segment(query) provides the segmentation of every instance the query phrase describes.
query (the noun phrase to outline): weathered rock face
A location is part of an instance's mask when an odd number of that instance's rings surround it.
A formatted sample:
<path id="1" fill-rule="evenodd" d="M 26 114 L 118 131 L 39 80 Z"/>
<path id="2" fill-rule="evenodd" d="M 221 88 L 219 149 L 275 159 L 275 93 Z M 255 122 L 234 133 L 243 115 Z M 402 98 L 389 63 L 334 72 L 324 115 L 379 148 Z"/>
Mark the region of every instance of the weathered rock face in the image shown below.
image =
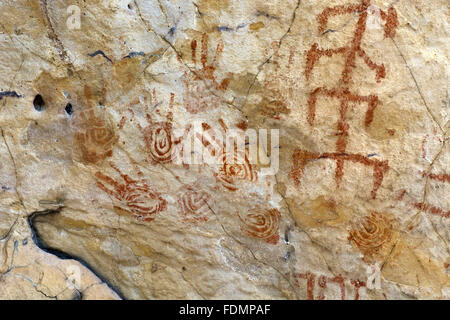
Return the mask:
<path id="1" fill-rule="evenodd" d="M 0 3 L 1 60 L 0 99 L 0 289 L 0 298 L 117 299 L 450 299 L 449 257 L 450 223 L 450 169 L 448 75 L 448 3 L 442 0 L 422 1 L 341 0 L 331 1 L 264 0 L 232 1 L 75 1 L 19 0 Z M 221 143 L 233 133 L 236 143 Z"/>

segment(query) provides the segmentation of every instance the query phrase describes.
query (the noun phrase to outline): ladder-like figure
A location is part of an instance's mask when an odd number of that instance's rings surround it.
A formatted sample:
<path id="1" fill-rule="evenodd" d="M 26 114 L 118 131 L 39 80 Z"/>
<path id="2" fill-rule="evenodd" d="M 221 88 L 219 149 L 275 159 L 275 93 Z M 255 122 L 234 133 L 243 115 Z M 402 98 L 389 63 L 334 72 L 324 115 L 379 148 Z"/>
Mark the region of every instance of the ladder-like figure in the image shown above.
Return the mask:
<path id="1" fill-rule="evenodd" d="M 341 87 L 330 89 L 323 87 L 318 87 L 311 92 L 308 101 L 308 121 L 311 126 L 315 118 L 317 100 L 319 95 L 338 99 L 340 103 L 339 112 L 340 116 L 338 122 L 338 139 L 336 143 L 336 152 L 323 154 L 313 153 L 299 149 L 293 153 L 294 166 L 290 175 L 298 185 L 306 164 L 305 160 L 324 159 L 334 159 L 337 163 L 335 176 L 338 187 L 343 176 L 343 169 L 345 161 L 351 161 L 374 167 L 374 184 L 371 197 L 375 198 L 377 190 L 381 184 L 384 174 L 388 168 L 387 161 L 373 160 L 361 155 L 346 153 L 347 139 L 349 132 L 349 127 L 346 116 L 350 103 L 365 103 L 368 105 L 364 123 L 367 128 L 373 120 L 375 110 L 378 104 L 378 97 L 374 95 L 363 96 L 352 92 L 349 87 L 352 81 L 352 72 L 356 67 L 356 59 L 360 57 L 370 69 L 375 71 L 375 81 L 380 82 L 386 75 L 385 65 L 375 63 L 361 47 L 362 39 L 365 32 L 368 18 L 368 12 L 371 8 L 370 0 L 363 0 L 361 4 L 338 6 L 327 8 L 318 15 L 317 19 L 319 23 L 318 30 L 319 34 L 326 32 L 328 19 L 333 16 L 349 14 L 357 14 L 359 18 L 356 24 L 354 35 L 350 43 L 346 46 L 335 49 L 320 49 L 317 43 L 313 44 L 311 48 L 307 53 L 305 75 L 309 81 L 312 72 L 318 60 L 324 56 L 330 57 L 337 54 L 343 55 L 345 61 L 340 80 Z M 385 37 L 393 37 L 398 23 L 397 15 L 395 9 L 391 7 L 386 12 L 379 10 L 381 19 L 385 22 L 384 29 Z"/>

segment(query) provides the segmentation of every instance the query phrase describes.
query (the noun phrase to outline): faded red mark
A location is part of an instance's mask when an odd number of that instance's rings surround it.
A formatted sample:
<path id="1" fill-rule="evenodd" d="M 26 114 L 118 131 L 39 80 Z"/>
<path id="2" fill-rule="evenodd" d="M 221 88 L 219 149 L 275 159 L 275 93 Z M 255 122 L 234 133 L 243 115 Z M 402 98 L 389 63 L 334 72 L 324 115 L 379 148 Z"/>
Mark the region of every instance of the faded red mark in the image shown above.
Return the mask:
<path id="1" fill-rule="evenodd" d="M 430 136 L 429 134 L 426 134 L 422 142 L 422 156 L 425 160 L 427 154 L 426 150 L 426 146 L 428 143 Z M 439 143 L 443 143 L 442 137 L 438 134 L 436 126 L 434 129 L 433 127 L 433 132 L 432 139 L 438 141 Z M 446 138 L 447 141 L 450 138 Z"/>
<path id="2" fill-rule="evenodd" d="M 424 158 L 425 159 L 427 154 L 426 151 L 426 145 L 429 135 L 427 134 L 424 138 L 422 142 L 422 158 Z"/>
<path id="3" fill-rule="evenodd" d="M 434 136 L 433 136 L 435 140 L 436 140 L 440 143 L 443 143 L 444 141 L 443 142 L 442 138 L 440 134 L 439 135 L 437 129 L 435 126 L 433 129 Z M 450 137 L 446 137 L 448 138 L 445 138 L 445 141 L 446 141 L 450 139 Z"/>
<path id="4" fill-rule="evenodd" d="M 119 125 L 119 129 L 123 129 L 124 126 L 126 121 L 127 120 L 125 116 L 123 116 L 120 121 Z"/>
<path id="5" fill-rule="evenodd" d="M 261 239 L 270 244 L 277 244 L 279 240 L 279 236 L 278 233 L 281 215 L 277 209 L 263 210 L 258 209 L 247 213 L 245 216 L 241 216 L 238 212 L 238 216 L 242 223 L 243 223 L 242 230 L 250 236 L 254 238 Z"/>
<path id="6" fill-rule="evenodd" d="M 405 189 L 401 189 L 403 190 L 400 190 L 399 194 L 396 199 L 396 201 L 401 201 L 406 193 L 407 191 Z"/>
<path id="7" fill-rule="evenodd" d="M 428 204 L 423 203 L 419 202 L 420 203 L 415 203 L 414 206 L 418 209 L 422 211 L 427 212 L 431 214 L 440 216 L 446 218 L 450 217 L 450 211 L 446 211 L 441 208 Z"/>
<path id="8" fill-rule="evenodd" d="M 179 203 L 180 212 L 183 216 L 183 220 L 195 223 L 208 221 L 210 210 L 208 203 L 209 198 L 210 200 L 210 195 L 204 191 L 198 190 L 194 187 L 188 187 L 179 194 L 178 205 Z"/>
<path id="9" fill-rule="evenodd" d="M 290 47 L 290 52 L 287 65 L 282 65 L 279 60 L 279 42 L 277 41 L 272 42 L 273 58 L 273 62 L 269 66 L 273 68 L 269 70 L 268 74 L 263 83 L 263 88 L 264 92 L 262 101 L 260 104 L 261 112 L 262 114 L 278 120 L 280 119 L 281 114 L 289 114 L 291 110 L 288 107 L 294 96 L 295 89 L 298 85 L 297 79 L 291 76 L 291 68 L 294 61 L 295 53 L 296 48 L 294 46 Z"/>
<path id="10" fill-rule="evenodd" d="M 338 187 L 343 175 L 343 170 L 344 162 L 348 161 L 362 164 L 366 166 L 373 167 L 373 187 L 371 193 L 373 199 L 376 198 L 377 191 L 381 185 L 385 173 L 388 169 L 388 162 L 369 158 L 368 157 L 356 154 L 339 153 L 314 153 L 306 151 L 297 148 L 294 152 L 292 157 L 293 161 L 293 166 L 290 175 L 298 187 L 300 185 L 300 181 L 304 173 L 306 165 L 311 161 L 322 159 L 329 159 L 337 161 L 335 177 Z"/>
<path id="11" fill-rule="evenodd" d="M 158 100 L 156 90 L 154 88 L 152 92 L 153 102 L 152 106 L 147 106 L 146 118 L 147 126 L 143 127 L 136 121 L 137 125 L 143 136 L 146 146 L 146 150 L 148 154 L 150 161 L 154 163 L 161 163 L 163 164 L 172 162 L 179 156 L 182 151 L 182 141 L 189 131 L 190 127 L 186 128 L 183 136 L 179 137 L 174 137 L 173 126 L 173 109 L 175 97 L 175 93 L 170 93 L 169 106 L 165 121 L 157 121 L 152 117 L 152 113 L 155 113 L 162 118 L 159 107 L 163 102 Z M 135 117 L 133 110 L 129 109 L 130 112 L 133 118 Z"/>
<path id="12" fill-rule="evenodd" d="M 190 113 L 194 114 L 214 109 L 218 106 L 224 93 L 227 89 L 232 77 L 232 73 L 228 73 L 226 78 L 224 78 L 220 83 L 217 79 L 215 74 L 218 61 L 223 51 L 224 47 L 223 41 L 220 39 L 218 42 L 215 55 L 209 65 L 208 62 L 208 36 L 205 32 L 202 36 L 201 45 L 201 56 L 200 58 L 201 66 L 198 66 L 197 57 L 197 40 L 192 40 L 191 47 L 192 62 L 194 63 L 194 71 L 189 70 L 185 72 L 185 77 L 186 93 L 184 97 L 184 103 L 186 110 Z"/>
<path id="13" fill-rule="evenodd" d="M 394 136 L 394 135 L 396 131 L 395 129 L 388 129 L 386 130 L 387 132 L 390 136 Z"/>
<path id="14" fill-rule="evenodd" d="M 136 180 L 127 175 L 122 173 L 112 162 L 110 165 L 119 175 L 122 179 L 123 183 L 118 182 L 112 178 L 100 172 L 96 172 L 95 175 L 97 179 L 97 186 L 111 196 L 120 201 L 120 205 L 114 206 L 115 209 L 125 212 L 133 216 L 138 220 L 149 222 L 154 220 L 154 216 L 160 212 L 165 210 L 167 205 L 166 200 L 161 197 L 159 193 L 149 186 L 145 180 Z M 142 176 L 142 171 L 137 173 Z"/>
<path id="15" fill-rule="evenodd" d="M 248 129 L 248 125 L 247 121 L 244 120 L 242 121 L 237 124 L 236 123 L 236 127 L 244 131 Z"/>
<path id="16" fill-rule="evenodd" d="M 450 183 L 450 174 L 435 174 L 431 173 L 427 174 L 428 173 L 421 171 L 422 177 L 424 177 L 428 176 L 430 179 L 442 182 Z"/>
<path id="17" fill-rule="evenodd" d="M 345 300 L 347 295 L 347 284 L 354 287 L 354 300 L 359 300 L 360 296 L 359 291 L 361 287 L 366 287 L 366 282 L 358 280 L 349 279 L 345 279 L 342 275 L 338 275 L 334 277 L 328 277 L 324 275 L 319 276 L 315 274 L 310 272 L 304 273 L 295 273 L 294 276 L 295 280 L 295 284 L 300 287 L 299 279 L 306 279 L 306 291 L 308 300 L 325 300 L 325 290 L 329 283 L 336 283 L 339 287 L 341 300 Z M 317 296 L 315 296 L 316 278 L 319 289 Z"/>

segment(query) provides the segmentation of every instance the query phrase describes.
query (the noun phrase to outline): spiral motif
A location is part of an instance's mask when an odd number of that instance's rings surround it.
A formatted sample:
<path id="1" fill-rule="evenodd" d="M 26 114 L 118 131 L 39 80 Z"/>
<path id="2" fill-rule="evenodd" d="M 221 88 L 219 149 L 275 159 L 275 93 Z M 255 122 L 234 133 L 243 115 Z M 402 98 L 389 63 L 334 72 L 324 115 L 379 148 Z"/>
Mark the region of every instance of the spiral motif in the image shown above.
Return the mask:
<path id="1" fill-rule="evenodd" d="M 89 128 L 86 132 L 86 142 L 87 146 L 92 146 L 103 149 L 106 152 L 110 150 L 115 140 L 115 136 L 114 131 L 109 128 L 103 127 L 96 128 Z"/>
<path id="2" fill-rule="evenodd" d="M 257 173 L 253 168 L 246 155 L 242 156 L 234 152 L 232 156 L 228 155 L 224 153 L 222 158 L 223 164 L 219 169 L 219 171 L 216 175 L 217 179 L 221 182 L 224 187 L 232 191 L 236 191 L 238 188 L 235 184 L 235 180 L 243 180 L 252 182 L 257 180 Z M 230 158 L 233 159 L 230 164 Z"/>
<path id="3" fill-rule="evenodd" d="M 154 191 L 146 184 L 142 182 L 134 182 L 128 185 L 123 195 L 123 201 L 128 209 L 123 209 L 130 212 L 139 220 L 149 222 L 154 220 L 154 215 L 166 209 L 167 204 L 166 200 L 161 197 L 158 193 Z"/>
<path id="4" fill-rule="evenodd" d="M 166 122 L 158 122 L 160 123 L 155 123 L 146 129 L 145 134 L 145 138 L 148 151 L 150 156 L 155 162 L 162 163 L 167 163 L 172 160 L 173 144 L 172 136 L 171 127 L 170 123 Z"/>
<path id="5" fill-rule="evenodd" d="M 83 121 L 82 125 L 85 129 L 75 134 L 75 137 L 80 146 L 82 154 L 83 160 L 89 163 L 96 163 L 108 157 L 112 156 L 112 148 L 117 139 L 117 137 L 112 125 L 103 119 L 94 115 L 93 110 L 90 110 L 87 117 L 85 112 L 82 116 Z"/>
<path id="6" fill-rule="evenodd" d="M 210 195 L 203 191 L 197 191 L 190 189 L 188 189 L 181 195 L 178 201 L 181 211 L 181 213 L 186 221 L 196 222 L 207 221 L 208 219 L 209 208 L 207 202 L 210 198 Z"/>
<path id="7" fill-rule="evenodd" d="M 359 227 L 355 229 L 350 231 L 350 235 L 349 239 L 352 240 L 361 251 L 364 255 L 369 256 L 375 253 L 382 247 L 384 243 L 389 242 L 392 238 L 392 225 L 388 218 L 382 214 L 372 213 L 370 216 L 366 217 Z"/>
<path id="8" fill-rule="evenodd" d="M 273 244 L 277 244 L 279 239 L 278 231 L 280 222 L 281 214 L 277 209 L 270 209 L 270 210 L 250 212 L 244 218 L 238 215 L 243 224 L 242 230 L 250 236 L 254 238 L 261 239 L 268 243 Z"/>

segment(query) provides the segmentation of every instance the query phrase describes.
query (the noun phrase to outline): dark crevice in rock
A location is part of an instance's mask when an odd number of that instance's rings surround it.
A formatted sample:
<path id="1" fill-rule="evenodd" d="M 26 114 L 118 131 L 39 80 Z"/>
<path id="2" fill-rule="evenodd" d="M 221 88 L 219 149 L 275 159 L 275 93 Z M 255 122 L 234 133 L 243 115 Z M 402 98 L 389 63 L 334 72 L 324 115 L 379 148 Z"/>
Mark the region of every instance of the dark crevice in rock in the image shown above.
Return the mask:
<path id="1" fill-rule="evenodd" d="M 72 115 L 74 111 L 73 107 L 71 103 L 68 103 L 65 107 L 64 109 L 66 113 L 70 116 Z"/>
<path id="2" fill-rule="evenodd" d="M 131 52 L 126 56 L 121 59 L 133 58 L 137 56 L 145 56 L 145 53 L 141 51 L 140 52 L 136 52 L 135 51 Z"/>
<path id="3" fill-rule="evenodd" d="M 33 102 L 34 109 L 39 112 L 40 112 L 46 109 L 45 100 L 44 102 L 43 97 L 39 94 L 37 94 L 34 99 Z"/>
<path id="4" fill-rule="evenodd" d="M 37 246 L 42 250 L 59 258 L 65 260 L 69 259 L 78 261 L 80 263 L 88 269 L 104 283 L 113 291 L 123 300 L 125 300 L 125 298 L 118 288 L 114 286 L 93 268 L 85 261 L 81 258 L 64 252 L 59 249 L 50 247 L 51 246 L 47 245 L 40 235 L 38 230 L 35 225 L 35 219 L 39 216 L 56 214 L 61 213 L 62 207 L 57 209 L 52 209 L 41 211 L 36 211 L 32 213 L 27 217 L 27 221 L 32 235 L 32 239 L 36 246 Z"/>
<path id="5" fill-rule="evenodd" d="M 96 55 L 101 55 L 103 57 L 111 63 L 113 63 L 113 62 L 102 50 L 98 50 L 92 53 L 88 53 L 88 56 L 93 57 L 98 56 Z"/>
<path id="6" fill-rule="evenodd" d="M 4 97 L 9 97 L 19 98 L 23 97 L 16 92 L 14 91 L 3 91 L 1 92 L 0 93 L 0 100 Z"/>

